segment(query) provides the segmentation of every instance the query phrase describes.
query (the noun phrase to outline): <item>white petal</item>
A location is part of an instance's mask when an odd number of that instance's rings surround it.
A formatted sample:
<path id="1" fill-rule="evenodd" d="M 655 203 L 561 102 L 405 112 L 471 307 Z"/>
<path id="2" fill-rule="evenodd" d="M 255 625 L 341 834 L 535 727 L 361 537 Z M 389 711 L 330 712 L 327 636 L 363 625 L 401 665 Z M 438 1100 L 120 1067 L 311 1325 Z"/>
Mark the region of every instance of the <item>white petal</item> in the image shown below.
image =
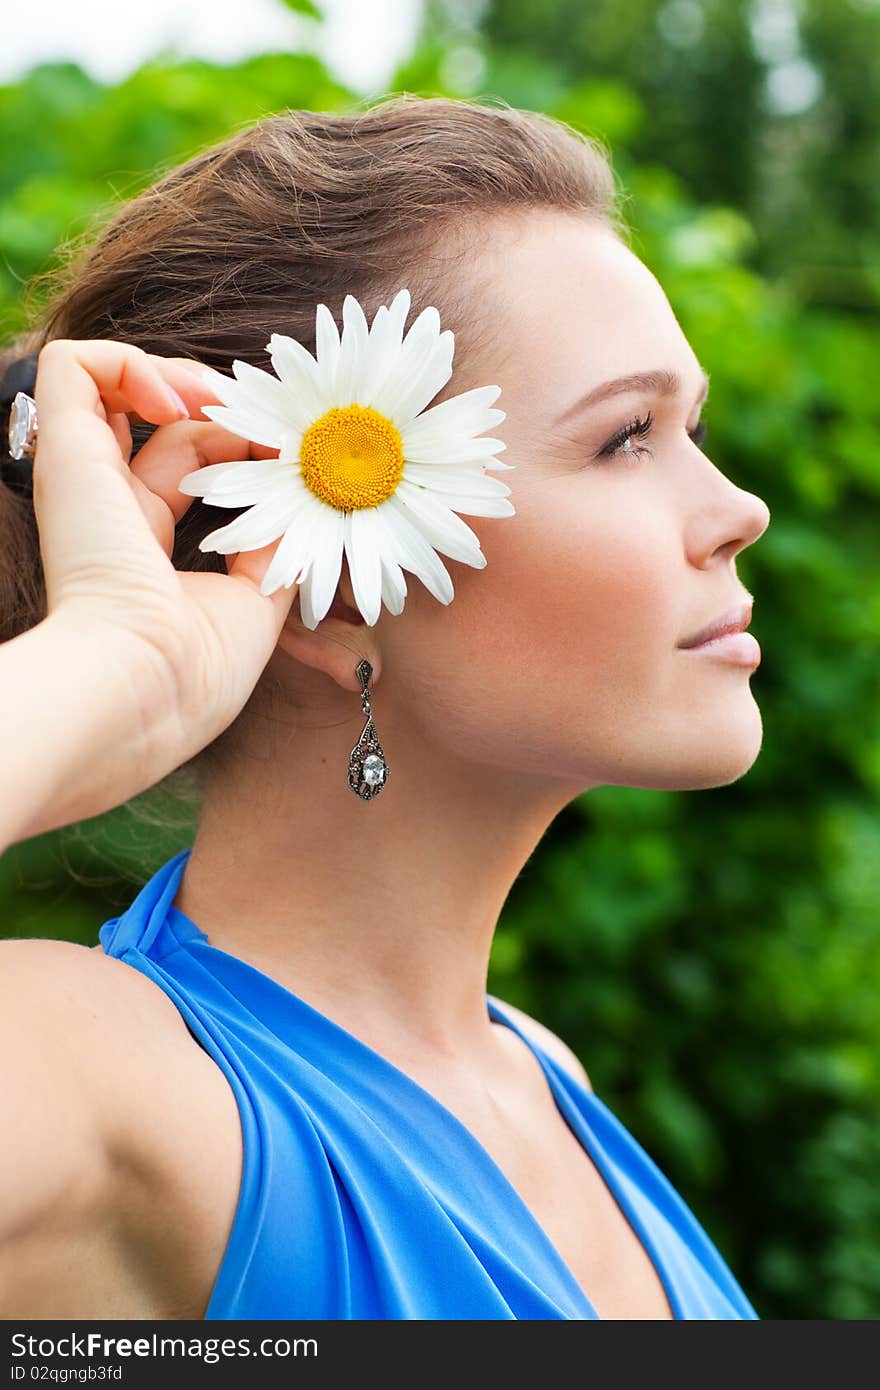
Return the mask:
<path id="1" fill-rule="evenodd" d="M 273 481 L 250 485 L 244 488 L 212 491 L 204 496 L 203 500 L 208 505 L 229 509 L 248 506 L 271 498 L 281 505 L 285 505 L 289 501 L 293 502 L 300 493 L 308 490 L 302 482 L 295 479 L 277 479 Z"/>
<path id="2" fill-rule="evenodd" d="M 400 502 L 392 495 L 381 505 L 382 519 L 393 546 L 394 557 L 401 566 L 415 573 L 438 601 L 447 604 L 452 601 L 454 594 L 453 584 L 448 572 Z"/>
<path id="3" fill-rule="evenodd" d="M 317 306 L 316 315 L 316 352 L 320 381 L 328 397 L 332 401 L 336 370 L 341 346 L 338 328 L 328 307 L 322 303 Z"/>
<path id="4" fill-rule="evenodd" d="M 427 306 L 415 320 L 401 345 L 391 370 L 377 393 L 373 403 L 376 410 L 394 419 L 397 401 L 408 388 L 415 372 L 421 370 L 429 359 L 439 336 L 439 313 L 433 306 Z"/>
<path id="5" fill-rule="evenodd" d="M 515 509 L 508 499 L 501 497 L 477 497 L 469 495 L 451 494 L 443 494 L 443 499 L 446 505 L 458 512 L 488 517 L 504 517 L 514 515 Z"/>
<path id="6" fill-rule="evenodd" d="M 344 543 L 353 592 L 357 606 L 366 623 L 372 627 L 380 615 L 382 594 L 381 548 L 385 537 L 378 519 L 377 508 L 361 508 L 347 514 L 344 535 Z"/>
<path id="7" fill-rule="evenodd" d="M 283 434 L 279 452 L 279 462 L 286 464 L 293 464 L 299 470 L 302 436 L 299 432 Z"/>
<path id="8" fill-rule="evenodd" d="M 253 412 L 265 416 L 266 420 L 282 430 L 304 430 L 310 422 L 294 398 L 288 385 L 273 375 L 244 361 L 234 360 L 233 369 L 241 389 L 241 409 L 246 413 Z"/>
<path id="9" fill-rule="evenodd" d="M 231 404 L 233 400 L 227 400 L 227 396 L 234 397 L 238 389 L 236 381 L 227 375 L 209 367 L 199 368 L 199 375 L 210 389 L 218 396 L 221 401 L 227 404 Z"/>
<path id="10" fill-rule="evenodd" d="M 404 327 L 411 305 L 411 296 L 408 289 L 402 288 L 394 296 L 389 307 L 389 314 L 392 326 L 392 340 L 397 347 L 402 341 Z"/>
<path id="11" fill-rule="evenodd" d="M 436 339 L 440 333 L 440 323 L 439 312 L 435 306 L 426 306 L 416 317 L 402 342 L 402 348 L 406 348 L 412 342 L 421 341 L 429 339 Z"/>
<path id="12" fill-rule="evenodd" d="M 451 377 L 454 348 L 454 335 L 448 330 L 440 334 L 423 363 L 413 370 L 409 381 L 399 394 L 395 403 L 393 419 L 399 429 L 405 428 L 448 382 Z"/>
<path id="13" fill-rule="evenodd" d="M 389 612 L 396 616 L 403 612 L 407 590 L 405 577 L 399 565 L 384 548 L 380 555 L 382 575 L 382 599 Z"/>
<path id="14" fill-rule="evenodd" d="M 370 332 L 368 363 L 358 396 L 359 404 L 376 406 L 376 398 L 396 366 L 400 352 L 404 326 L 411 304 L 411 297 L 408 289 L 402 289 L 394 296 L 390 308 L 382 305 L 377 309 Z"/>
<path id="15" fill-rule="evenodd" d="M 361 405 L 368 406 L 372 405 L 377 391 L 387 376 L 393 365 L 399 343 L 395 343 L 395 325 L 387 306 L 382 305 L 376 310 L 370 330 L 366 358 L 362 366 L 362 374 L 356 399 Z"/>
<path id="16" fill-rule="evenodd" d="M 225 377 L 211 371 L 206 376 L 208 383 L 224 403 L 222 407 L 210 406 L 203 407 L 204 413 L 223 424 L 225 418 L 251 419 L 261 422 L 264 430 L 271 428 L 273 432 L 295 428 L 295 404 L 286 385 L 271 374 L 236 358 L 233 364 L 234 378 Z M 237 434 L 237 430 L 231 422 L 229 428 Z M 223 415 L 224 407 L 229 411 L 228 417 Z"/>
<path id="17" fill-rule="evenodd" d="M 366 361 L 369 333 L 367 322 L 361 306 L 354 296 L 346 294 L 343 306 L 343 331 L 334 382 L 333 405 L 345 406 L 360 400 L 358 390 Z"/>
<path id="18" fill-rule="evenodd" d="M 323 389 L 317 364 L 309 351 L 294 338 L 274 333 L 267 344 L 274 370 L 290 392 L 292 400 L 291 413 L 302 433 L 328 409 L 330 402 Z"/>
<path id="19" fill-rule="evenodd" d="M 228 524 L 212 532 L 199 542 L 200 551 L 228 554 L 257 549 L 269 544 L 283 534 L 302 506 L 301 499 L 289 496 L 284 500 L 277 498 L 269 498 L 259 502 Z"/>
<path id="20" fill-rule="evenodd" d="M 202 496 L 208 492 L 213 493 L 252 484 L 259 484 L 277 479 L 279 475 L 279 463 L 276 458 L 271 459 L 231 461 L 206 465 L 182 477 L 178 486 L 179 491 L 191 496 Z"/>
<path id="21" fill-rule="evenodd" d="M 410 484 L 404 479 L 398 486 L 395 495 L 413 514 L 413 518 L 420 527 L 429 543 L 444 555 L 479 568 L 484 568 L 487 562 L 481 550 L 479 538 L 470 527 L 435 495 L 429 494 L 426 490 Z"/>
<path id="22" fill-rule="evenodd" d="M 463 469 L 444 466 L 405 463 L 403 477 L 411 482 L 444 494 L 444 500 L 448 502 L 447 494 L 454 493 L 476 497 L 508 497 L 512 489 L 500 480 L 484 474 L 481 469 Z"/>
<path id="23" fill-rule="evenodd" d="M 316 514 L 312 539 L 313 559 L 310 571 L 308 598 L 317 623 L 324 618 L 332 603 L 340 578 L 343 549 L 344 513 L 325 504 Z"/>
<path id="24" fill-rule="evenodd" d="M 304 565 L 299 577 L 299 593 L 300 615 L 303 624 L 310 630 L 314 630 L 317 626 L 319 619 L 315 611 L 312 599 L 314 553 L 308 564 Z"/>
<path id="25" fill-rule="evenodd" d="M 460 439 L 450 438 L 445 441 L 439 440 L 408 447 L 404 446 L 404 457 L 414 463 L 429 465 L 445 466 L 449 464 L 463 464 L 485 460 L 506 449 L 505 442 L 491 437 L 487 436 L 478 438 Z"/>
<path id="26" fill-rule="evenodd" d="M 450 416 L 450 423 L 446 426 L 440 421 L 431 424 L 432 411 L 440 407 L 430 407 L 407 425 L 401 432 L 404 438 L 404 448 L 410 450 L 442 450 L 448 446 L 463 447 L 481 438 L 481 431 L 492 429 L 506 418 L 506 412 L 490 409 L 479 412 L 461 412 L 462 418 L 469 425 L 473 422 L 473 428 L 460 428 Z M 453 401 L 443 401 L 443 406 Z M 424 427 L 422 421 L 430 422 Z"/>
<path id="27" fill-rule="evenodd" d="M 214 506 L 231 508 L 246 506 L 274 495 L 284 502 L 289 497 L 293 499 L 306 489 L 300 468 L 289 465 L 279 466 L 277 460 L 256 461 L 275 463 L 274 471 L 239 482 L 236 471 L 241 465 L 230 466 L 230 471 L 221 473 L 214 479 L 205 480 L 201 475 L 216 467 L 225 469 L 225 465 L 208 465 L 203 469 L 182 479 L 179 490 L 193 496 L 201 496 L 206 503 Z"/>
<path id="28" fill-rule="evenodd" d="M 494 385 L 488 385 L 457 394 L 424 411 L 406 428 L 406 442 L 421 443 L 423 436 L 446 438 L 456 435 L 468 436 L 480 433 L 505 419 L 506 412 L 489 408 L 500 393 L 501 387 Z"/>
<path id="29" fill-rule="evenodd" d="M 231 433 L 252 442 L 279 449 L 284 433 L 292 428 L 292 424 L 277 422 L 258 410 L 247 406 L 236 407 L 234 410 L 223 406 L 203 405 L 201 409 L 204 415 Z"/>
<path id="30" fill-rule="evenodd" d="M 287 528 L 272 558 L 261 582 L 260 592 L 268 596 L 281 586 L 291 587 L 304 565 L 310 562 L 312 554 L 311 538 L 313 530 L 312 522 L 315 512 L 326 505 L 305 488 L 305 499 Z"/>

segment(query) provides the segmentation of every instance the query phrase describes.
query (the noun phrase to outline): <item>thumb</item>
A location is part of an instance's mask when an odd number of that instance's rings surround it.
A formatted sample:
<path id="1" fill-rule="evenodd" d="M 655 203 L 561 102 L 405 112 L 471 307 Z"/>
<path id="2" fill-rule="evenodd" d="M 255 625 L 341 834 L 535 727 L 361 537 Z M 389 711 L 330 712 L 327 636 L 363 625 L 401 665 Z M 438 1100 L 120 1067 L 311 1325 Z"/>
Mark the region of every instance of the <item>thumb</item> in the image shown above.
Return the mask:
<path id="1" fill-rule="evenodd" d="M 276 635 L 280 633 L 300 586 L 295 583 L 288 588 L 282 585 L 269 596 L 260 593 L 260 586 L 270 562 L 278 547 L 278 541 L 276 540 L 263 547 L 224 556 L 230 577 L 245 580 L 259 593 L 263 601 L 271 604 L 275 612 L 276 624 Z"/>

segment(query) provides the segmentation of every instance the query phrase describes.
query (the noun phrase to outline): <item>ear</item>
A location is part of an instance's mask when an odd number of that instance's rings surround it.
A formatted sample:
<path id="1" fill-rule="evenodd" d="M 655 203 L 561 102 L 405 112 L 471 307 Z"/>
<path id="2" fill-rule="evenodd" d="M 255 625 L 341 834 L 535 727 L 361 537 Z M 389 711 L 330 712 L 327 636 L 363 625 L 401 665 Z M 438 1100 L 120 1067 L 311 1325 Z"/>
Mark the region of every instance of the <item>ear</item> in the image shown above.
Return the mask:
<path id="1" fill-rule="evenodd" d="M 365 658 L 371 663 L 373 673 L 370 679 L 371 689 L 381 676 L 381 654 L 375 626 L 366 624 L 355 602 L 348 569 L 347 558 L 343 555 L 339 584 L 330 609 L 314 631 L 305 627 L 299 615 L 299 605 L 295 598 L 276 644 L 298 661 L 328 675 L 343 689 L 360 694 L 361 686 L 357 673 L 358 662 Z"/>

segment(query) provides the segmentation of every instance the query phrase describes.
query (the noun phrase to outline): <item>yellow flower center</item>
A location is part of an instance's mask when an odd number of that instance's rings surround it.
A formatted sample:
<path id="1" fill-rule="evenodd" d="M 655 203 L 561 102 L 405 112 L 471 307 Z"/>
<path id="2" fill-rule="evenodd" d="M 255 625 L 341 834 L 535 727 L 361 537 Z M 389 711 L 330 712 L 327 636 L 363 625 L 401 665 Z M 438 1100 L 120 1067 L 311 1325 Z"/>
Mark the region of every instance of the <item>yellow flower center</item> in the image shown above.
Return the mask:
<path id="1" fill-rule="evenodd" d="M 369 407 L 353 404 L 343 408 L 335 406 L 313 423 L 304 434 L 300 451 L 300 462 L 303 481 L 320 500 L 337 509 L 348 511 L 378 506 L 394 493 L 403 475 L 404 457 L 401 434 L 390 420 Z"/>

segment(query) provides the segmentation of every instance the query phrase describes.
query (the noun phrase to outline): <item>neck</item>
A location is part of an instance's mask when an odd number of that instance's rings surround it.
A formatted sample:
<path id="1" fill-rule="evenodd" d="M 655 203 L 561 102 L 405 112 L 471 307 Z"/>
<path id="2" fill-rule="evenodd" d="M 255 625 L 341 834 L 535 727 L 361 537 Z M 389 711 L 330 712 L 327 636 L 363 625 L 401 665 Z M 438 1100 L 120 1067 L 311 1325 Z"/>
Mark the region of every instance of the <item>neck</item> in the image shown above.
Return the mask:
<path id="1" fill-rule="evenodd" d="M 242 756 L 207 788 L 198 832 L 174 904 L 206 933 L 211 945 L 244 959 L 374 1046 L 414 1037 L 426 1048 L 458 1053 L 485 1035 L 487 969 L 495 927 L 513 882 L 558 811 L 583 789 L 459 759 L 446 748 L 425 747 L 422 736 L 408 738 L 392 720 L 376 721 L 390 767 L 387 786 L 369 803 L 354 795 L 347 784 L 347 759 L 363 723 L 360 717 L 294 736 L 290 761 Z"/>

